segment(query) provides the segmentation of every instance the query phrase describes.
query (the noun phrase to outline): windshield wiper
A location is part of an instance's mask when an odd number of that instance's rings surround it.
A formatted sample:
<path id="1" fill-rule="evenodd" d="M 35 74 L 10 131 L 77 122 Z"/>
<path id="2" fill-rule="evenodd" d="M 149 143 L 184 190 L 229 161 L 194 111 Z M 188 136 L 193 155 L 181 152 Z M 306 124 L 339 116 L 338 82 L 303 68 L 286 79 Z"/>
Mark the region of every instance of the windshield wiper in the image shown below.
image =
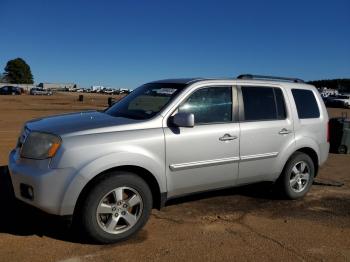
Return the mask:
<path id="1" fill-rule="evenodd" d="M 128 113 L 117 113 L 115 114 L 111 114 L 112 116 L 117 117 L 121 117 L 131 119 L 138 120 L 142 120 L 146 118 L 132 114 Z"/>

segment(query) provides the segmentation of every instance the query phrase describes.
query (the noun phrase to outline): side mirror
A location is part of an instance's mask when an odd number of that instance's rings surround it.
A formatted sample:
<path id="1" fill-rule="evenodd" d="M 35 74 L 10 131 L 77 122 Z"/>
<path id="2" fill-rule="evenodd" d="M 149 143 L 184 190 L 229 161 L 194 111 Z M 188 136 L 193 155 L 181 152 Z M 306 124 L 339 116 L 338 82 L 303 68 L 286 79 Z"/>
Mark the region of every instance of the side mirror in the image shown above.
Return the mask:
<path id="1" fill-rule="evenodd" d="M 181 112 L 176 114 L 173 117 L 172 123 L 176 126 L 179 127 L 194 127 L 194 114 L 192 113 Z"/>

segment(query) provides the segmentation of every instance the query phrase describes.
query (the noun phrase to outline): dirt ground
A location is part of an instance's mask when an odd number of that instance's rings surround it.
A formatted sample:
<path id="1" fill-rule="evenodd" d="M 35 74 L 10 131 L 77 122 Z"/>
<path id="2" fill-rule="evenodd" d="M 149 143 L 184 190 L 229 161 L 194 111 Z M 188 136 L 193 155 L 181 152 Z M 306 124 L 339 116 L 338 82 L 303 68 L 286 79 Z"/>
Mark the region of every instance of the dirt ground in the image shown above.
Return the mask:
<path id="1" fill-rule="evenodd" d="M 86 243 L 77 235 L 72 233 L 63 221 L 42 213 L 13 199 L 10 182 L 6 170 L 8 152 L 15 146 L 17 137 L 24 122 L 35 117 L 89 109 L 103 109 L 107 104 L 107 96 L 86 94 L 84 103 L 77 101 L 78 94 L 58 94 L 51 97 L 15 96 L 0 96 L 0 204 L 3 208 L 0 212 L 0 261 L 64 261 L 68 262 L 89 261 L 245 261 L 350 261 L 350 155 L 339 155 L 331 154 L 328 161 L 320 170 L 318 183 L 313 186 L 310 193 L 303 200 L 291 201 L 277 199 L 267 191 L 266 186 L 258 185 L 215 192 L 183 198 L 173 201 L 160 211 L 154 210 L 149 221 L 143 230 L 133 239 L 119 244 L 102 246 Z M 324 183 L 327 179 L 346 183 L 341 187 L 329 186 Z M 330 115 L 337 116 L 347 110 L 329 109 Z"/>

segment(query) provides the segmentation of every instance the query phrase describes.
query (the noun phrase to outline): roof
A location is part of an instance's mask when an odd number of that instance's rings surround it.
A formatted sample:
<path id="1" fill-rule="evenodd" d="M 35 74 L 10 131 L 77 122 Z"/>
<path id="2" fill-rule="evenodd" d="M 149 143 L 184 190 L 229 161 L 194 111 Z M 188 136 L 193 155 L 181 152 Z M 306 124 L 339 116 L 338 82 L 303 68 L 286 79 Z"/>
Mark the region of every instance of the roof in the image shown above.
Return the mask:
<path id="1" fill-rule="evenodd" d="M 183 84 L 191 84 L 199 81 L 208 80 L 204 78 L 178 78 L 176 79 L 166 79 L 154 81 L 150 82 L 153 83 L 166 83 Z"/>

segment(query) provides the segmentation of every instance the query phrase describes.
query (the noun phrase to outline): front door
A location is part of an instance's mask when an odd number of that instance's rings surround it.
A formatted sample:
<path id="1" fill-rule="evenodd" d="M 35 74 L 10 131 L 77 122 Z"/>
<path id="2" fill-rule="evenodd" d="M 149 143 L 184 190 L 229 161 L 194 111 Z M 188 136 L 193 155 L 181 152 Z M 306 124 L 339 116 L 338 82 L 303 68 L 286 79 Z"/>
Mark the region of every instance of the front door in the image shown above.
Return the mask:
<path id="1" fill-rule="evenodd" d="M 239 123 L 235 121 L 236 117 L 233 108 L 232 93 L 236 91 L 232 86 L 211 86 L 198 89 L 191 93 L 174 113 L 179 112 L 190 112 L 194 114 L 195 120 L 195 126 L 191 128 L 182 127 L 178 128 L 169 127 L 169 126 L 164 127 L 166 146 L 166 169 L 168 193 L 168 197 L 217 188 L 229 187 L 234 185 L 238 175 L 239 149 Z"/>

